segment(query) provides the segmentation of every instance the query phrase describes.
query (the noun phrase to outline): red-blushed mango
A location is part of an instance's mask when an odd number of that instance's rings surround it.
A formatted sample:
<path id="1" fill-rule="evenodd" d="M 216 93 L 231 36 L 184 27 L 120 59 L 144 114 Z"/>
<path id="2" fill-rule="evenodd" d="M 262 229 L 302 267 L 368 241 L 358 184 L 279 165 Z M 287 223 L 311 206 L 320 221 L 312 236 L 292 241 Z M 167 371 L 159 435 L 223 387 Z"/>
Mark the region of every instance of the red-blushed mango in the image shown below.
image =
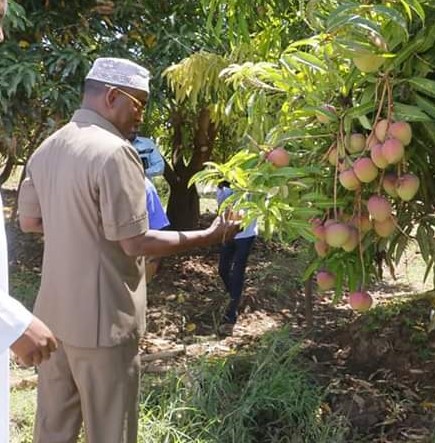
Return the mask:
<path id="1" fill-rule="evenodd" d="M 370 309 L 373 303 L 373 299 L 369 293 L 365 291 L 358 291 L 349 294 L 348 298 L 348 302 L 351 307 L 354 311 L 360 312 L 364 312 Z"/>
<path id="2" fill-rule="evenodd" d="M 339 180 L 342 186 L 346 189 L 350 190 L 354 190 L 359 189 L 361 184 L 352 168 L 350 168 L 343 171 L 339 174 Z"/>
<path id="3" fill-rule="evenodd" d="M 398 195 L 396 189 L 396 185 L 398 177 L 397 177 L 396 173 L 392 172 L 386 174 L 385 175 L 382 181 L 382 186 L 385 192 L 390 196 L 397 199 Z"/>
<path id="4" fill-rule="evenodd" d="M 289 165 L 290 161 L 290 155 L 284 148 L 280 147 L 278 147 L 269 152 L 267 156 L 267 160 L 277 167 L 284 167 Z"/>
<path id="5" fill-rule="evenodd" d="M 336 109 L 333 105 L 327 104 L 323 104 L 320 108 L 325 111 L 326 111 L 326 114 L 325 114 L 321 112 L 316 112 L 316 116 L 318 121 L 323 124 L 327 124 L 334 120 L 333 119 L 332 116 L 329 116 L 328 113 L 336 114 Z"/>
<path id="6" fill-rule="evenodd" d="M 389 124 L 389 122 L 387 119 L 383 119 L 378 122 L 375 127 L 375 134 L 377 138 L 380 142 L 384 142 L 387 136 Z"/>
<path id="7" fill-rule="evenodd" d="M 353 169 L 357 177 L 361 182 L 366 183 L 370 183 L 376 178 L 378 174 L 378 170 L 373 162 L 369 157 L 363 157 L 356 160 L 353 165 Z"/>
<path id="8" fill-rule="evenodd" d="M 334 287 L 335 283 L 335 275 L 330 272 L 326 271 L 319 271 L 316 276 L 316 278 L 317 284 L 320 290 L 325 291 L 330 290 Z"/>
<path id="9" fill-rule="evenodd" d="M 366 145 L 368 150 L 372 149 L 372 147 L 378 144 L 380 144 L 380 142 L 376 136 L 374 132 L 372 132 L 367 138 Z"/>
<path id="10" fill-rule="evenodd" d="M 384 62 L 384 58 L 378 55 L 369 53 L 362 53 L 352 59 L 357 68 L 362 72 L 369 73 L 377 72 Z"/>
<path id="11" fill-rule="evenodd" d="M 337 222 L 326 226 L 326 241 L 330 246 L 335 247 L 341 247 L 348 239 L 350 235 L 350 229 L 346 224 Z"/>
<path id="12" fill-rule="evenodd" d="M 396 186 L 396 192 L 400 199 L 404 201 L 408 201 L 412 200 L 415 196 L 418 190 L 420 185 L 420 181 L 418 177 L 412 174 L 405 174 L 397 179 Z"/>
<path id="13" fill-rule="evenodd" d="M 346 252 L 350 252 L 352 251 L 358 246 L 359 242 L 359 235 L 358 231 L 355 227 L 351 226 L 349 226 L 350 235 L 349 236 L 348 240 L 342 245 L 342 249 L 346 251 Z"/>
<path id="14" fill-rule="evenodd" d="M 382 146 L 382 154 L 385 159 L 391 164 L 395 164 L 399 162 L 403 157 L 405 152 L 404 145 L 397 139 L 393 138 L 386 140 Z"/>
<path id="15" fill-rule="evenodd" d="M 386 198 L 376 195 L 372 195 L 369 199 L 367 203 L 367 207 L 370 215 L 373 219 L 379 221 L 383 221 L 391 216 L 392 210 L 390 202 Z"/>
<path id="16" fill-rule="evenodd" d="M 396 228 L 396 223 L 395 218 L 391 216 L 382 221 L 377 221 L 375 220 L 373 224 L 374 228 L 374 230 L 379 237 L 386 238 L 393 234 Z"/>
<path id="17" fill-rule="evenodd" d="M 322 225 L 318 225 L 314 227 L 313 226 L 312 231 L 316 238 L 321 240 L 325 240 L 325 227 Z"/>
<path id="18" fill-rule="evenodd" d="M 350 223 L 363 233 L 366 233 L 372 229 L 372 223 L 368 215 L 366 214 L 362 214 L 359 216 L 357 215 L 353 216 Z"/>
<path id="19" fill-rule="evenodd" d="M 348 146 L 346 147 L 348 152 L 352 154 L 357 153 L 363 151 L 366 145 L 366 139 L 364 135 L 359 133 L 355 133 L 350 136 Z"/>
<path id="20" fill-rule="evenodd" d="M 389 127 L 388 132 L 390 137 L 398 140 L 405 146 L 409 145 L 411 141 L 412 137 L 412 130 L 410 125 L 406 122 L 402 121 L 392 123 Z"/>
<path id="21" fill-rule="evenodd" d="M 326 256 L 329 250 L 329 246 L 325 241 L 321 240 L 317 240 L 314 245 L 316 252 L 320 258 L 321 256 L 322 258 Z"/>
<path id="22" fill-rule="evenodd" d="M 372 146 L 370 153 L 371 158 L 373 162 L 377 167 L 381 169 L 385 169 L 389 164 L 389 163 L 382 153 L 382 144 L 379 144 Z"/>
<path id="23" fill-rule="evenodd" d="M 327 228 L 327 227 L 337 223 L 339 222 L 338 220 L 331 218 L 332 219 L 327 219 L 324 223 L 324 227 Z"/>

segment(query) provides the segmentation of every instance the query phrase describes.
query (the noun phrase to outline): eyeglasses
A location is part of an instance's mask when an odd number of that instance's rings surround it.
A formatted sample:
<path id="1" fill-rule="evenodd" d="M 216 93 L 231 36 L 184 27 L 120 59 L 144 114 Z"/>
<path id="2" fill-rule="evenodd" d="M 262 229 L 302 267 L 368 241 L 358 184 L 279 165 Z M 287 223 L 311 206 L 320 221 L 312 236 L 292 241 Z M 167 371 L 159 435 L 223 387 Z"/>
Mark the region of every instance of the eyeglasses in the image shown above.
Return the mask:
<path id="1" fill-rule="evenodd" d="M 121 89 L 115 86 L 107 84 L 104 85 L 112 90 L 116 90 L 131 100 L 135 106 L 137 110 L 137 111 L 142 112 L 146 104 L 147 103 L 143 102 L 132 95 Z"/>

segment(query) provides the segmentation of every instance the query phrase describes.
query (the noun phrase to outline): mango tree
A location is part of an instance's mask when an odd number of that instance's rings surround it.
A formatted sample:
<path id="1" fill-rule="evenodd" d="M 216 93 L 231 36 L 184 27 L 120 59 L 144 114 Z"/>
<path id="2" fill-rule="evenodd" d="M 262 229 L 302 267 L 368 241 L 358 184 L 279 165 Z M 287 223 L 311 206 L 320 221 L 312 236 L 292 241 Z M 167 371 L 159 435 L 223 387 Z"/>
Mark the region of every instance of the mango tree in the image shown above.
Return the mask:
<path id="1" fill-rule="evenodd" d="M 210 18 L 217 13 L 221 14 L 216 27 L 204 25 L 202 38 L 210 50 L 198 51 L 166 69 L 163 74 L 174 95 L 175 105 L 171 111 L 169 120 L 172 139 L 166 141 L 172 144 L 165 175 L 171 189 L 168 205 L 168 214 L 173 226 L 187 228 L 195 227 L 199 219 L 199 200 L 195 185 L 189 181 L 195 173 L 202 170 L 206 161 L 211 160 L 220 162 L 239 150 L 239 141 L 245 132 L 244 123 L 245 105 L 226 83 L 225 78 L 219 75 L 233 64 L 248 60 L 265 58 L 276 59 L 288 42 L 303 35 L 307 28 L 301 17 L 296 14 L 298 2 L 259 1 L 254 5 L 245 4 L 246 14 L 234 3 L 234 10 L 230 10 L 227 5 L 205 1 L 200 3 Z"/>
<path id="2" fill-rule="evenodd" d="M 311 0 L 299 12 L 311 29 L 310 36 L 287 44 L 277 60 L 254 60 L 232 65 L 220 73 L 234 91 L 227 107 L 246 111 L 241 125 L 250 142 L 240 143 L 246 148 L 225 165 L 211 164 L 209 169 L 197 175 L 197 179 L 217 181 L 223 177 L 233 182 L 237 192 L 230 204 L 248 209 L 250 213 L 263 219 L 270 235 L 275 232 L 286 240 L 302 236 L 313 244 L 313 258 L 305 274 L 306 280 L 319 271 L 318 286 L 325 289 L 335 288 L 335 301 L 342 297 L 344 290 L 349 291 L 351 306 L 362 311 L 371 305 L 371 297 L 366 291 L 368 283 L 381 276 L 380 260 L 384 260 L 392 267 L 399 261 L 410 241 L 417 241 L 429 270 L 433 268 L 435 253 L 433 205 L 435 184 L 434 179 L 435 59 L 435 10 L 430 1 L 371 2 Z M 232 5 L 227 2 L 214 2 L 215 26 L 221 27 Z M 289 166 L 274 165 L 271 156 L 277 148 L 285 148 L 289 155 Z M 238 203 L 246 192 L 252 196 L 247 204 Z"/>
<path id="3" fill-rule="evenodd" d="M 204 27 L 206 19 L 200 6 L 194 1 L 177 2 L 168 0 L 143 2 L 129 1 L 122 2 L 102 1 L 52 1 L 38 2 L 31 0 L 24 0 L 19 4 L 11 0 L 5 25 L 8 39 L 0 48 L 0 157 L 1 183 L 7 180 L 14 166 L 24 165 L 30 155 L 43 139 L 68 120 L 79 103 L 84 76 L 95 58 L 101 56 L 128 57 L 148 67 L 152 75 L 152 93 L 142 129 L 143 135 L 158 138 L 168 159 L 168 169 L 167 176 L 173 190 L 169 210 L 174 226 L 185 227 L 176 208 L 192 208 L 189 198 L 183 191 L 183 176 L 180 172 L 180 151 L 186 156 L 193 146 L 205 147 L 214 138 L 212 129 L 208 134 L 207 110 L 201 111 L 192 119 L 174 103 L 173 97 L 161 75 L 165 68 L 207 45 L 211 45 L 212 36 L 208 38 Z M 193 208 L 183 218 L 194 225 L 198 219 L 189 215 L 196 212 L 197 199 L 193 199 Z M 194 143 L 187 142 L 189 130 L 196 134 Z"/>

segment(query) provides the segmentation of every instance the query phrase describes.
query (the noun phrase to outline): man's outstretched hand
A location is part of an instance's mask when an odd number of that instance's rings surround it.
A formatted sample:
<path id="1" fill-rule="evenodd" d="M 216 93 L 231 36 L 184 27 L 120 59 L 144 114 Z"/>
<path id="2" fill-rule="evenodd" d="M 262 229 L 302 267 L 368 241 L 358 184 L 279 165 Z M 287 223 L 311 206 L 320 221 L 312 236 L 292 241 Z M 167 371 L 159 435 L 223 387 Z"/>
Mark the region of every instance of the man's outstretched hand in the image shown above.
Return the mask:
<path id="1" fill-rule="evenodd" d="M 34 316 L 28 328 L 24 332 L 10 347 L 21 363 L 27 366 L 35 365 L 39 365 L 42 361 L 50 358 L 50 354 L 57 349 L 57 343 L 54 336 L 50 330 L 42 321 L 35 317 Z"/>
<path id="2" fill-rule="evenodd" d="M 213 239 L 213 243 L 225 243 L 231 241 L 240 230 L 241 219 L 234 219 L 226 217 L 225 218 L 225 214 L 215 218 L 215 219 L 209 228 L 211 235 Z"/>

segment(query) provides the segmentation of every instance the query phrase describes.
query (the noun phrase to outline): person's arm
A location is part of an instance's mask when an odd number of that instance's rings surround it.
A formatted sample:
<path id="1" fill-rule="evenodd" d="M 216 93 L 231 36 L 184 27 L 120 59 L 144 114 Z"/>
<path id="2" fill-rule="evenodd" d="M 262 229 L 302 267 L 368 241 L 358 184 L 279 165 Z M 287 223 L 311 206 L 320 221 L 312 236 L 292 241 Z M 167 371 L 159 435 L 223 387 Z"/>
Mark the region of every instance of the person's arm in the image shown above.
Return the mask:
<path id="1" fill-rule="evenodd" d="M 55 350 L 57 346 L 55 338 L 47 326 L 34 316 L 16 300 L 4 292 L 0 290 L 0 351 L 2 352 L 9 347 L 17 356 L 22 363 L 26 365 L 39 365 L 41 361 L 49 358 L 51 352 Z"/>
<path id="2" fill-rule="evenodd" d="M 152 152 L 148 155 L 147 160 L 148 158 L 149 167 L 145 170 L 145 174 L 149 177 L 153 177 L 155 176 L 162 175 L 164 171 L 165 165 L 164 161 L 156 145 L 154 145 Z"/>
<path id="3" fill-rule="evenodd" d="M 20 213 L 19 216 L 19 223 L 21 230 L 25 233 L 43 233 L 43 227 L 42 220 L 41 218 L 37 218 L 25 216 Z"/>
<path id="4" fill-rule="evenodd" d="M 43 228 L 42 215 L 38 196 L 34 186 L 33 181 L 30 175 L 30 162 L 27 169 L 27 175 L 20 187 L 18 198 L 18 204 L 19 222 L 21 230 L 26 233 L 43 233 Z"/>
<path id="5" fill-rule="evenodd" d="M 183 232 L 149 230 L 144 188 L 145 180 L 141 166 L 136 157 L 131 155 L 130 149 L 123 150 L 121 149 L 114 152 L 106 161 L 100 175 L 99 186 L 99 196 L 102 225 L 105 237 L 108 241 L 117 241 L 127 256 L 164 256 L 173 254 L 193 248 L 211 245 L 233 237 L 238 230 L 238 224 L 233 222 L 223 222 L 220 217 L 215 220 L 210 227 L 204 230 Z"/>
<path id="6" fill-rule="evenodd" d="M 0 352 L 2 352 L 11 346 L 11 345 L 25 330 L 30 325 L 32 318 L 32 314 L 20 303 L 15 299 L 3 291 L 0 291 Z"/>
<path id="7" fill-rule="evenodd" d="M 224 222 L 219 216 L 208 229 L 193 231 L 163 231 L 149 230 L 144 234 L 121 240 L 119 242 L 126 255 L 131 256 L 152 256 L 159 257 L 179 253 L 197 247 L 204 247 L 230 240 L 236 235 L 239 230 L 239 222 L 230 221 Z"/>

